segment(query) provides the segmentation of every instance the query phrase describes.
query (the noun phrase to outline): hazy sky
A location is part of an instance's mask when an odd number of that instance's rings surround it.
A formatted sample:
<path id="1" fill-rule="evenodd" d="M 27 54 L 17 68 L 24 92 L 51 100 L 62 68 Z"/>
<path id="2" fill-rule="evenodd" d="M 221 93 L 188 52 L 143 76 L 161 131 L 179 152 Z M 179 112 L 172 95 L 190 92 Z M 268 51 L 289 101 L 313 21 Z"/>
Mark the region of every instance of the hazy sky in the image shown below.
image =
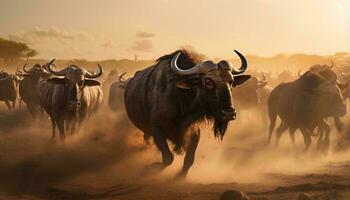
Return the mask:
<path id="1" fill-rule="evenodd" d="M 25 41 L 40 52 L 39 57 L 50 58 L 85 58 L 89 59 L 130 58 L 136 53 L 140 59 L 154 58 L 173 51 L 182 46 L 192 46 L 197 50 L 211 57 L 232 57 L 233 49 L 237 49 L 246 54 L 254 54 L 268 56 L 284 53 L 332 54 L 339 51 L 350 51 L 350 0 L 182 0 L 36 0 L 0 0 L 0 36 L 19 41 Z"/>

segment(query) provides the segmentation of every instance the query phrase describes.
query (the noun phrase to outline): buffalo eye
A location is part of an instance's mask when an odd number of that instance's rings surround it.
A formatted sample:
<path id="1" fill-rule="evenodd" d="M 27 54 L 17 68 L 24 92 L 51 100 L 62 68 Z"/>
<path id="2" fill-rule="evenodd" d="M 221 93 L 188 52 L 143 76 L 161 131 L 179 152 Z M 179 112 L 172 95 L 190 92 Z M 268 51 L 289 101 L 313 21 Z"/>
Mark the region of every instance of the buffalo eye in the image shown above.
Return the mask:
<path id="1" fill-rule="evenodd" d="M 215 88 L 215 84 L 213 80 L 209 78 L 205 78 L 205 87 L 208 89 L 214 89 Z"/>

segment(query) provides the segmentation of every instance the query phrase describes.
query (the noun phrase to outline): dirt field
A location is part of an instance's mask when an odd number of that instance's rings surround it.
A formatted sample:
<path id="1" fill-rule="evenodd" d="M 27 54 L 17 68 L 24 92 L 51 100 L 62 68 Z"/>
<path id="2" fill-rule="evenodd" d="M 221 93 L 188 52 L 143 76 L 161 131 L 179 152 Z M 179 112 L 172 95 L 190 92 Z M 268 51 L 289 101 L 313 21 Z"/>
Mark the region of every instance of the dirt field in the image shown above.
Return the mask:
<path id="1" fill-rule="evenodd" d="M 240 190 L 247 194 L 251 199 L 268 199 L 273 200 L 298 199 L 299 195 L 304 193 L 313 196 L 313 199 L 350 199 L 350 154 L 345 151 L 334 151 L 342 134 L 333 129 L 331 133 L 332 141 L 332 150 L 327 156 L 320 154 L 313 148 L 307 153 L 303 153 L 303 146 L 302 137 L 297 132 L 297 143 L 296 147 L 291 146 L 288 134 L 283 135 L 281 144 L 277 149 L 273 144 L 266 146 L 267 135 L 266 126 L 255 120 L 255 113 L 248 113 L 241 111 L 236 121 L 231 124 L 227 135 L 223 141 L 217 141 L 212 134 L 209 126 L 203 124 L 201 140 L 197 151 L 195 163 L 191 169 L 186 181 L 179 181 L 174 179 L 175 173 L 181 168 L 183 156 L 177 154 L 173 166 L 158 174 L 145 174 L 145 167 L 155 161 L 160 161 L 160 155 L 153 145 L 144 144 L 141 134 L 131 125 L 123 112 L 114 113 L 103 107 L 98 113 L 86 122 L 80 132 L 68 137 L 65 142 L 51 140 L 51 127 L 47 116 L 33 121 L 24 107 L 9 114 L 2 104 L 0 105 L 0 199 L 127 199 L 134 200 L 138 199 L 177 200 L 181 199 L 200 200 L 217 200 L 225 190 Z"/>

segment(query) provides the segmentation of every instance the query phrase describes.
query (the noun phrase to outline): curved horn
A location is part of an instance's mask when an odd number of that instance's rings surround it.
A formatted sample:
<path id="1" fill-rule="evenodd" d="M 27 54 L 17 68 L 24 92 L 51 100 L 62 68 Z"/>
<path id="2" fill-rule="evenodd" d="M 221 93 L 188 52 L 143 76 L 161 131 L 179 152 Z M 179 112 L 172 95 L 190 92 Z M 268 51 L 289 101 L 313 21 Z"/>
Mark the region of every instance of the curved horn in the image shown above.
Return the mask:
<path id="1" fill-rule="evenodd" d="M 238 55 L 240 59 L 242 64 L 241 63 L 241 67 L 237 69 L 233 67 L 232 73 L 235 74 L 240 74 L 247 70 L 248 64 L 246 58 L 239 52 L 236 50 L 234 50 L 237 55 Z"/>
<path id="2" fill-rule="evenodd" d="M 86 72 L 85 76 L 88 78 L 97 78 L 101 76 L 103 72 L 103 71 L 102 67 L 98 64 L 99 72 L 97 73 L 92 73 L 88 71 Z"/>
<path id="3" fill-rule="evenodd" d="M 181 75 L 191 75 L 196 74 L 200 72 L 200 64 L 197 65 L 189 69 L 183 70 L 178 67 L 177 62 L 179 57 L 181 53 L 182 52 L 178 52 L 173 58 L 171 61 L 171 69 L 172 69 L 174 73 Z"/>
<path id="4" fill-rule="evenodd" d="M 65 74 L 65 69 L 59 71 L 55 71 L 52 67 L 53 66 L 53 62 L 56 60 L 54 59 L 48 63 L 47 66 L 47 70 L 52 74 L 58 76 L 64 76 Z"/>
<path id="5" fill-rule="evenodd" d="M 20 76 L 24 75 L 23 74 L 17 67 L 15 74 L 15 75 Z"/>
<path id="6" fill-rule="evenodd" d="M 335 63 L 334 62 L 333 58 L 331 58 L 331 66 L 330 64 L 329 68 L 333 68 Z"/>
<path id="7" fill-rule="evenodd" d="M 298 76 L 301 77 L 302 75 L 301 71 L 302 73 L 302 69 L 301 68 L 298 72 Z"/>
<path id="8" fill-rule="evenodd" d="M 47 67 L 51 67 L 50 66 L 55 64 L 52 63 L 56 60 L 54 59 L 50 61 L 47 65 Z"/>
<path id="9" fill-rule="evenodd" d="M 26 67 L 28 63 L 28 59 L 27 57 L 26 62 L 23 67 L 22 67 L 24 72 L 29 73 L 30 73 L 30 72 L 26 70 Z"/>
<path id="10" fill-rule="evenodd" d="M 265 82 L 266 81 L 266 77 L 264 73 L 262 72 L 259 73 L 262 75 L 263 79 L 260 81 Z"/>
<path id="11" fill-rule="evenodd" d="M 123 78 L 123 76 L 127 73 L 125 72 L 123 73 L 119 76 L 119 80 L 120 82 L 124 80 L 122 80 Z"/>
<path id="12" fill-rule="evenodd" d="M 48 66 L 51 65 L 56 69 L 58 67 L 52 62 L 48 62 L 50 63 L 47 63 L 41 66 L 41 70 L 42 69 L 44 73 L 49 73 Z"/>

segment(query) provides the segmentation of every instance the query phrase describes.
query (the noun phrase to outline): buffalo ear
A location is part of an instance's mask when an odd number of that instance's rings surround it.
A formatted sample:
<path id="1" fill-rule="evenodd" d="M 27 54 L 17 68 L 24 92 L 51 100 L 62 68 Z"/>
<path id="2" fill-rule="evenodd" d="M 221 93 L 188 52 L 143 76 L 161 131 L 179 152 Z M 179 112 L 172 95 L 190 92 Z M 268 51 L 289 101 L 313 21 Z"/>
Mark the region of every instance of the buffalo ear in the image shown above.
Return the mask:
<path id="1" fill-rule="evenodd" d="M 200 85 L 200 80 L 197 78 L 190 78 L 186 79 L 180 80 L 175 83 L 176 87 L 182 89 L 187 89 L 198 88 Z"/>
<path id="2" fill-rule="evenodd" d="M 237 86 L 238 85 L 242 84 L 251 78 L 251 76 L 249 75 L 238 75 L 240 76 L 235 76 L 234 78 L 233 87 Z"/>
<path id="3" fill-rule="evenodd" d="M 52 78 L 48 80 L 47 81 L 47 82 L 55 84 L 64 84 L 65 82 L 65 78 L 59 78 L 56 77 Z"/>
<path id="4" fill-rule="evenodd" d="M 98 81 L 89 79 L 85 79 L 84 84 L 84 86 L 98 86 L 102 84 Z"/>

